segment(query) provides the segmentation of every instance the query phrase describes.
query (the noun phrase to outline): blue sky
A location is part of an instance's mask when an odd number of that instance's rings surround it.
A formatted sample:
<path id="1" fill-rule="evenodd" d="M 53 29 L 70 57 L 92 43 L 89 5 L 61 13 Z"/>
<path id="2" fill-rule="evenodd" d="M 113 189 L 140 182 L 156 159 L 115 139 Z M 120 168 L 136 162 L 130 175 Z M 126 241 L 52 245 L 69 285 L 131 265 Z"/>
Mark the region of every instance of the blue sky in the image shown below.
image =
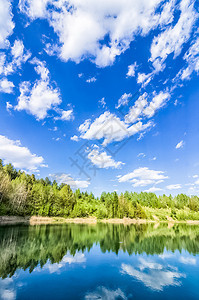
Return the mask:
<path id="1" fill-rule="evenodd" d="M 199 87 L 198 80 L 199 64 L 198 5 L 197 1 L 185 0 L 178 1 L 142 0 L 68 0 L 24 0 L 16 1 L 0 0 L 0 156 L 5 163 L 11 162 L 14 166 L 39 177 L 46 177 L 70 184 L 73 189 L 79 187 L 83 190 L 93 191 L 96 196 L 103 191 L 152 191 L 158 194 L 175 194 L 183 192 L 190 194 L 199 194 L 199 163 L 198 159 L 199 131 L 198 113 L 199 109 Z"/>

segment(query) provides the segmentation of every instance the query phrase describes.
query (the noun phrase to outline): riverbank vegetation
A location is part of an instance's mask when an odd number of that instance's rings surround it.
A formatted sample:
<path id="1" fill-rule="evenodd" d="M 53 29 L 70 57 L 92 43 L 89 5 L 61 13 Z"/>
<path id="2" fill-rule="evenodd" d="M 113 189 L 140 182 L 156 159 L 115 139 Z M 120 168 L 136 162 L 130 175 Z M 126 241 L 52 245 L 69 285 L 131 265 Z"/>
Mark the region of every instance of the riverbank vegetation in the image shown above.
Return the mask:
<path id="1" fill-rule="evenodd" d="M 149 193 L 143 192 L 139 193 L 133 192 L 126 192 L 118 195 L 116 192 L 109 193 L 103 192 L 100 197 L 94 197 L 93 193 L 82 192 L 78 189 L 73 192 L 69 185 L 61 183 L 60 185 L 55 181 L 51 182 L 47 176 L 45 179 L 36 179 L 34 174 L 30 175 L 18 170 L 14 169 L 11 164 L 4 165 L 0 159 L 0 215 L 33 216 L 41 216 L 73 218 L 79 217 L 84 218 L 92 216 L 99 219 L 112 218 L 132 218 L 136 219 L 165 220 L 199 220 L 199 198 L 196 196 L 188 196 L 184 194 L 180 194 L 174 197 L 165 195 L 159 196 L 153 193 Z"/>

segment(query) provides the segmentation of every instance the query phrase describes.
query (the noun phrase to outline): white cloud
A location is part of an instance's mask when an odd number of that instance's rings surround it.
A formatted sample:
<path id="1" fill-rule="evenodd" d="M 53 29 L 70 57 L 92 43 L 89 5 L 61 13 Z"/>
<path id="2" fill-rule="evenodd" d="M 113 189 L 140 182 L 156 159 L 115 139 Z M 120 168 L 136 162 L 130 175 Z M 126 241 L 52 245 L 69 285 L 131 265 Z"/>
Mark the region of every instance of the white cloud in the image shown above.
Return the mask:
<path id="1" fill-rule="evenodd" d="M 56 109 L 57 112 L 60 113 L 60 116 L 55 117 L 54 120 L 56 120 L 69 121 L 74 119 L 73 110 L 74 109 L 64 110 L 60 109 Z"/>
<path id="2" fill-rule="evenodd" d="M 161 291 L 165 288 L 163 287 L 172 286 L 180 286 L 181 284 L 179 280 L 180 278 L 185 277 L 185 275 L 181 273 L 180 273 L 176 270 L 174 271 L 171 267 L 162 265 L 157 263 L 145 261 L 145 259 L 142 259 L 140 265 L 136 268 L 135 268 L 128 264 L 122 264 L 121 269 L 122 267 L 122 272 L 123 274 L 127 274 L 140 281 L 147 287 L 153 290 L 157 291 Z"/>
<path id="3" fill-rule="evenodd" d="M 167 27 L 165 31 L 161 32 L 158 36 L 154 38 L 151 47 L 151 60 L 156 70 L 159 71 L 159 70 L 169 54 L 174 53 L 174 58 L 178 56 L 181 53 L 184 43 L 186 43 L 190 37 L 192 30 L 194 24 L 198 16 L 196 11 L 194 8 L 194 1 L 190 0 L 182 0 L 179 5 L 180 11 L 181 11 L 180 16 L 177 22 L 174 26 Z"/>
<path id="4" fill-rule="evenodd" d="M 198 175 L 193 175 L 192 177 L 194 178 L 198 178 Z"/>
<path id="5" fill-rule="evenodd" d="M 127 105 L 129 101 L 132 96 L 132 94 L 130 93 L 126 94 L 128 93 L 125 93 L 119 98 L 118 103 L 116 107 L 118 109 L 120 106 Z"/>
<path id="6" fill-rule="evenodd" d="M 124 122 L 119 119 L 119 118 L 107 111 L 106 112 L 102 114 L 91 123 L 91 121 L 90 120 L 86 120 L 81 126 L 80 124 L 79 130 L 81 134 L 80 137 L 84 139 L 91 140 L 97 140 L 104 139 L 103 144 L 104 146 L 114 141 L 120 141 L 124 139 L 125 138 L 132 136 L 145 130 L 151 126 L 153 126 L 151 122 L 144 124 L 141 122 L 137 122 L 137 123 L 130 126 L 129 126 Z"/>
<path id="7" fill-rule="evenodd" d="M 71 186 L 71 188 L 76 188 L 74 189 L 81 188 L 87 188 L 89 186 L 90 182 L 91 181 L 85 180 L 76 180 L 72 178 L 70 174 L 60 173 L 56 174 L 49 174 L 49 175 L 52 179 L 57 181 L 60 185 L 62 183 L 67 184 Z"/>
<path id="8" fill-rule="evenodd" d="M 14 24 L 12 20 L 13 15 L 12 12 L 11 2 L 8 0 L 0 0 L 0 48 L 5 48 L 10 45 L 7 39 L 12 33 L 14 28 Z"/>
<path id="9" fill-rule="evenodd" d="M 85 300 L 89 300 L 100 299 L 114 300 L 118 299 L 127 300 L 127 298 L 124 293 L 123 293 L 121 289 L 111 290 L 106 288 L 102 286 L 97 288 L 96 291 L 87 293 L 85 296 Z"/>
<path id="10" fill-rule="evenodd" d="M 73 142 L 74 141 L 78 142 L 79 141 L 79 137 L 76 135 L 75 135 L 70 138 Z"/>
<path id="11" fill-rule="evenodd" d="M 35 64 L 35 70 L 40 77 L 40 79 L 35 81 L 33 87 L 30 82 L 22 82 L 20 86 L 20 95 L 18 98 L 18 103 L 16 107 L 15 105 L 15 110 L 22 111 L 20 110 L 25 110 L 29 113 L 35 116 L 38 120 L 42 120 L 47 116 L 48 110 L 54 109 L 62 102 L 61 98 L 60 93 L 57 87 L 54 88 L 50 83 L 49 74 L 49 70 L 45 67 L 44 63 L 34 58 L 31 63 Z M 65 118 L 67 114 L 65 111 L 62 111 L 61 119 Z"/>
<path id="12" fill-rule="evenodd" d="M 137 169 L 136 169 L 132 172 L 125 175 L 120 175 L 118 176 L 118 180 L 120 183 L 123 182 L 131 182 L 135 188 L 136 187 L 145 186 L 153 184 L 158 184 L 162 182 L 169 177 L 167 176 L 165 176 L 163 171 L 161 171 L 151 170 L 146 167 L 141 167 Z"/>
<path id="13" fill-rule="evenodd" d="M 30 58 L 31 54 L 30 52 L 26 50 L 21 40 L 15 40 L 13 46 L 9 49 L 10 51 L 10 55 L 0 54 L 0 74 L 4 75 L 5 76 L 15 73 L 17 70 L 21 68 L 22 64 L 23 64 Z"/>
<path id="14" fill-rule="evenodd" d="M 84 58 L 88 58 L 95 62 L 100 67 L 104 67 L 113 64 L 115 58 L 129 48 L 130 44 L 135 38 L 136 35 L 145 36 L 153 29 L 170 23 L 173 19 L 172 12 L 172 5 L 165 5 L 161 7 L 162 1 L 160 0 L 149 1 L 143 0 L 123 0 L 125 1 L 116 0 L 102 1 L 98 2 L 90 0 L 83 1 L 79 0 L 71 0 L 67 2 L 60 0 L 56 1 L 44 0 L 40 1 L 36 0 L 21 0 L 19 6 L 22 12 L 26 13 L 32 20 L 36 18 L 47 18 L 49 24 L 53 27 L 59 38 L 60 45 L 58 54 L 64 61 L 72 60 L 78 63 Z M 48 9 L 48 3 L 50 4 Z"/>
<path id="15" fill-rule="evenodd" d="M 196 258 L 190 257 L 188 257 L 180 256 L 180 259 L 179 259 L 181 263 L 191 265 L 196 265 L 196 261 L 197 263 Z"/>
<path id="16" fill-rule="evenodd" d="M 44 160 L 42 156 L 37 156 L 36 154 L 32 154 L 28 148 L 21 145 L 20 141 L 15 141 L 8 138 L 2 135 L 0 135 L 0 156 L 6 164 L 8 163 L 12 163 L 15 168 L 25 169 L 28 170 L 33 171 L 37 171 L 39 167 L 44 167 Z"/>
<path id="17" fill-rule="evenodd" d="M 139 157 L 143 158 L 147 156 L 143 153 L 140 153 L 136 156 L 139 158 Z"/>
<path id="18" fill-rule="evenodd" d="M 181 189 L 182 188 L 181 184 L 172 184 L 174 185 L 169 185 L 165 187 L 170 190 Z"/>
<path id="19" fill-rule="evenodd" d="M 98 148 L 95 144 L 94 149 L 90 150 L 92 151 L 88 150 L 89 151 L 88 155 L 88 159 L 92 162 L 92 164 L 98 167 L 99 168 L 114 168 L 116 169 L 121 168 L 121 166 L 125 164 L 120 161 L 116 161 L 109 155 L 104 151 L 100 152 L 99 148 Z"/>
<path id="20" fill-rule="evenodd" d="M 184 145 L 184 141 L 182 139 L 176 146 L 175 148 L 178 149 L 182 148 Z"/>
<path id="21" fill-rule="evenodd" d="M 66 254 L 63 258 L 60 263 L 53 263 L 55 264 L 48 263 L 45 265 L 43 269 L 46 270 L 47 270 L 51 273 L 50 274 L 59 272 L 59 270 L 68 264 L 81 264 L 86 262 L 86 258 L 84 254 L 82 253 L 76 253 L 74 256 L 69 254 Z"/>
<path id="22" fill-rule="evenodd" d="M 135 63 L 128 66 L 128 71 L 126 75 L 128 77 L 135 77 L 135 72 L 137 68 L 138 67 L 136 61 Z"/>
<path id="23" fill-rule="evenodd" d="M 138 118 L 143 112 L 143 111 L 147 104 L 147 94 L 146 91 L 143 95 L 139 96 L 139 97 L 136 101 L 134 105 L 134 106 L 129 109 L 129 113 L 125 116 L 125 122 L 129 123 L 133 123 L 138 120 Z"/>
<path id="24" fill-rule="evenodd" d="M 186 62 L 186 64 L 187 66 L 181 70 L 180 71 L 177 75 L 176 77 L 178 78 L 179 77 L 183 80 L 189 80 L 191 76 L 191 74 L 195 71 L 198 75 L 199 69 L 199 50 L 198 52 L 199 46 L 199 38 L 197 38 L 192 44 L 188 51 L 185 53 L 184 57 L 183 57 Z"/>
<path id="25" fill-rule="evenodd" d="M 168 92 L 163 92 L 161 91 L 160 93 L 154 96 L 152 100 L 147 107 L 143 110 L 143 114 L 147 116 L 149 118 L 153 116 L 157 110 L 161 108 L 166 102 L 166 101 L 170 99 L 171 96 L 170 95 Z"/>
<path id="26" fill-rule="evenodd" d="M 104 108 L 106 105 L 105 98 L 103 96 L 103 98 L 99 100 L 99 104 Z"/>
<path id="27" fill-rule="evenodd" d="M 153 193 L 158 191 L 162 191 L 162 189 L 157 187 L 152 187 L 148 189 L 143 192 Z"/>
<path id="28" fill-rule="evenodd" d="M 96 77 L 92 77 L 88 79 L 85 81 L 88 83 L 96 82 L 97 78 L 96 80 Z"/>
<path id="29" fill-rule="evenodd" d="M 6 102 L 6 109 L 9 113 L 10 111 L 13 107 L 13 105 L 8 102 Z"/>
<path id="30" fill-rule="evenodd" d="M 13 90 L 14 86 L 13 82 L 7 80 L 7 78 L 2 78 L 4 79 L 0 80 L 0 92 L 1 92 L 9 94 L 13 93 Z"/>

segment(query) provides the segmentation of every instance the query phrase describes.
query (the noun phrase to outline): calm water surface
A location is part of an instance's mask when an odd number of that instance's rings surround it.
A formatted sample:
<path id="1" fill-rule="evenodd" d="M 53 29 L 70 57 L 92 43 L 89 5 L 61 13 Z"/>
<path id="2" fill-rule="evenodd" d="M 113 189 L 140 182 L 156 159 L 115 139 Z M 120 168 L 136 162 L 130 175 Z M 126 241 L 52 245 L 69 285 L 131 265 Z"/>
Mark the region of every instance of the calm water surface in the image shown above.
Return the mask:
<path id="1" fill-rule="evenodd" d="M 0 226 L 0 299 L 97 299 L 194 299 L 199 299 L 199 226 L 176 225 L 172 227 L 167 225 L 150 225 L 128 226 L 104 224 L 90 225 L 65 224 L 65 225 L 17 226 Z"/>

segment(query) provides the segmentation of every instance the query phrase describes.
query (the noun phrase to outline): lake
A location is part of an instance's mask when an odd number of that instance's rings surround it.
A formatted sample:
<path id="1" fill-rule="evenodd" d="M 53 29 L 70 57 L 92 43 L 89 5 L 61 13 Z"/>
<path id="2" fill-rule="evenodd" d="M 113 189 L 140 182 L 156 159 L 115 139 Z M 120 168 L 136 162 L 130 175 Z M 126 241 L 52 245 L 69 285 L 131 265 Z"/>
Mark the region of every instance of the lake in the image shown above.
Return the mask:
<path id="1" fill-rule="evenodd" d="M 77 224 L 21 226 L 0 226 L 0 298 L 9 300 L 18 299 L 110 299 L 199 299 L 199 225 L 165 224 L 118 225 L 100 223 L 96 225 Z"/>

